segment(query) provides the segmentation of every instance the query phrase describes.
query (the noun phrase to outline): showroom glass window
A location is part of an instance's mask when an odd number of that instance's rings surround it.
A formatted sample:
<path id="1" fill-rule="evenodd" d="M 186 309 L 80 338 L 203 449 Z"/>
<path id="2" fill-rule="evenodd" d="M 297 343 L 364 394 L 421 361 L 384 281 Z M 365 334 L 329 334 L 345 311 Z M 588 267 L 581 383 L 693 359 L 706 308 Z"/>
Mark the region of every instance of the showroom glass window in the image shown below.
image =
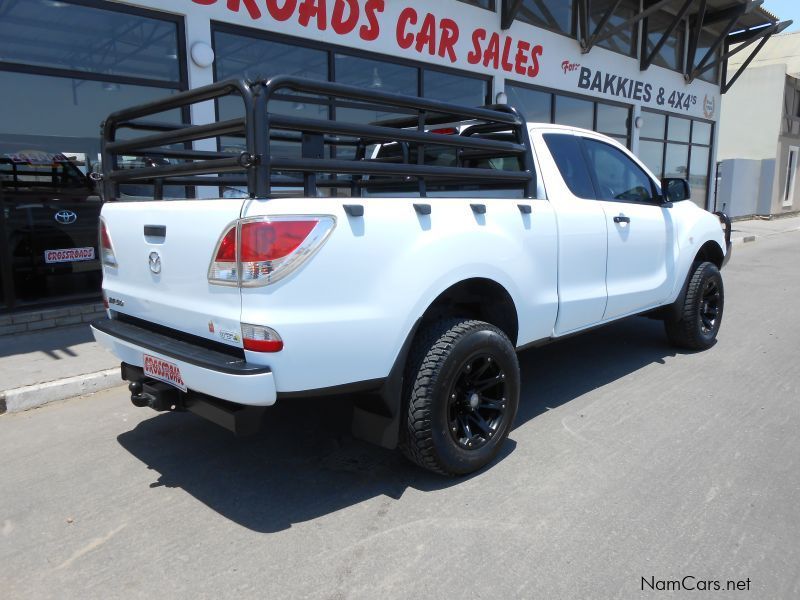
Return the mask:
<path id="1" fill-rule="evenodd" d="M 700 31 L 695 59 L 697 65 L 703 59 L 716 41 L 718 36 L 704 29 Z M 718 63 L 720 52 L 718 48 L 709 58 L 705 65 L 713 64 L 713 67 L 700 73 L 697 78 L 712 83 L 719 83 L 720 67 Z"/>
<path id="2" fill-rule="evenodd" d="M 478 106 L 489 103 L 490 78 L 434 68 L 415 62 L 386 59 L 379 56 L 273 34 L 262 31 L 217 23 L 212 24 L 215 55 L 215 79 L 220 80 L 231 77 L 268 78 L 279 73 L 325 81 L 333 81 L 368 89 L 412 95 Z M 363 123 L 399 116 L 362 103 L 340 101 L 333 106 L 326 97 L 293 95 L 284 94 L 281 101 L 270 103 L 270 110 L 285 112 L 292 115 Z M 220 104 L 219 109 L 221 118 L 233 118 L 240 107 L 232 100 Z M 275 148 L 285 156 L 299 157 L 301 145 L 287 142 Z M 336 151 L 339 158 L 345 157 L 356 150 L 339 146 Z M 222 139 L 223 146 L 240 143 L 235 140 Z"/>
<path id="3" fill-rule="evenodd" d="M 686 24 L 682 21 L 667 38 L 665 42 L 653 58 L 653 64 L 677 71 L 682 71 L 684 63 L 684 49 L 686 37 Z M 655 48 L 662 36 L 673 23 L 675 16 L 663 10 L 656 12 L 644 19 L 644 32 L 646 55 L 649 56 Z"/>
<path id="4" fill-rule="evenodd" d="M 99 124 L 105 115 L 125 107 L 159 98 L 185 88 L 183 27 L 179 18 L 102 1 L 4 0 L 0 4 L 0 85 L 3 109 L 0 113 L 0 180 L 2 191 L 0 218 L 7 242 L 0 249 L 0 273 L 2 277 L 2 301 L 9 306 L 100 296 L 100 269 L 98 260 L 64 263 L 47 263 L 47 250 L 74 248 L 95 248 L 100 201 L 86 175 L 98 168 L 100 148 Z M 162 117 L 178 123 L 185 117 L 177 112 Z M 54 216 L 61 211 L 66 211 L 59 222 Z"/>
<path id="5" fill-rule="evenodd" d="M 576 28 L 576 0 L 522 0 L 515 19 L 529 24 L 566 35 L 574 35 Z"/>
<path id="6" fill-rule="evenodd" d="M 588 30 L 590 34 L 594 33 L 598 25 L 608 10 L 614 8 L 613 13 L 600 33 L 610 31 L 633 19 L 639 11 L 639 0 L 623 0 L 618 4 L 617 0 L 593 0 L 589 5 L 589 25 Z M 637 56 L 638 24 L 629 24 L 606 39 L 599 40 L 595 45 L 632 57 Z"/>
<path id="7" fill-rule="evenodd" d="M 645 109 L 642 113 L 643 121 L 640 132 L 639 157 L 657 177 L 668 177 L 689 179 L 692 200 L 701 207 L 706 208 L 709 178 L 711 151 L 713 136 L 713 125 L 709 122 L 649 111 Z"/>
<path id="8" fill-rule="evenodd" d="M 630 106 L 600 101 L 589 98 L 552 93 L 518 84 L 508 83 L 506 89 L 509 104 L 518 108 L 528 122 L 549 123 L 573 126 L 596 131 L 612 137 L 624 146 L 630 147 Z"/>

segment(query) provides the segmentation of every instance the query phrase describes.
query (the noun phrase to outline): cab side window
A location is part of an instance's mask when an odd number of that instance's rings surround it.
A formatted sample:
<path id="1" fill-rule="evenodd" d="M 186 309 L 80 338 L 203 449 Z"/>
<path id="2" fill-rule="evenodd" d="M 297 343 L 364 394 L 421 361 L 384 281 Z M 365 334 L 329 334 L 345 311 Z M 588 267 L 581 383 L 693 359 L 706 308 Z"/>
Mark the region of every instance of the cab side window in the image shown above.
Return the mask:
<path id="1" fill-rule="evenodd" d="M 652 180 L 647 175 L 643 170 L 622 151 L 609 144 L 591 138 L 582 138 L 589 166 L 596 183 L 598 199 L 657 203 L 657 198 Z"/>
<path id="2" fill-rule="evenodd" d="M 586 199 L 595 199 L 596 195 L 583 154 L 580 137 L 569 134 L 544 134 L 543 137 L 548 148 L 564 181 L 574 196 Z"/>

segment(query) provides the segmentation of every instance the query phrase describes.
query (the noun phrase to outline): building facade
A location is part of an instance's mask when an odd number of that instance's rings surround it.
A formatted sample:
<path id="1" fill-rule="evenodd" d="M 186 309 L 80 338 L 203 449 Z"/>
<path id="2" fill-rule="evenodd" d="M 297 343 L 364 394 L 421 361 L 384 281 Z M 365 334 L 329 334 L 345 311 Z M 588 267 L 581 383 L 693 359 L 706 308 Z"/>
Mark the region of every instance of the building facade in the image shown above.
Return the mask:
<path id="1" fill-rule="evenodd" d="M 717 205 L 734 217 L 755 215 L 770 216 L 800 212 L 800 178 L 798 174 L 800 160 L 800 33 L 777 35 L 768 41 L 759 56 L 755 58 L 723 100 L 720 121 L 718 184 Z"/>
<path id="2" fill-rule="evenodd" d="M 474 105 L 510 102 L 530 120 L 573 125 L 606 133 L 634 150 L 658 177 L 687 177 L 694 201 L 705 208 L 714 205 L 710 176 L 715 160 L 718 117 L 729 42 L 779 26 L 777 19 L 749 0 L 302 0 L 0 0 L 0 219 L 0 311 L 97 298 L 101 286 L 95 229 L 102 202 L 89 175 L 98 169 L 100 158 L 99 123 L 114 110 L 231 77 L 261 78 L 289 74 Z M 287 98 L 282 109 L 295 114 L 334 114 L 346 117 L 349 109 L 316 97 Z M 175 122 L 202 124 L 226 117 L 232 107 L 207 103 L 168 117 Z"/>

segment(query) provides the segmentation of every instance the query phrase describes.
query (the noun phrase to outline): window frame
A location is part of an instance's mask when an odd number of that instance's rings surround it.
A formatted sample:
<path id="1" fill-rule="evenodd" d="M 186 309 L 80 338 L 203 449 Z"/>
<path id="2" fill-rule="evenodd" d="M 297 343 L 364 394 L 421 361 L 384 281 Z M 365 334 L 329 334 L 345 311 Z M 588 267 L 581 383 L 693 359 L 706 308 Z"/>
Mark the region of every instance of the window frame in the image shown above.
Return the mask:
<path id="1" fill-rule="evenodd" d="M 628 104 L 621 102 L 611 101 L 581 94 L 553 89 L 522 82 L 506 80 L 506 89 L 513 87 L 549 94 L 550 98 L 549 121 L 550 124 L 555 124 L 556 96 L 563 96 L 593 102 L 592 131 L 614 138 L 616 134 L 607 133 L 597 130 L 598 108 L 599 104 L 626 109 L 628 113 L 626 141 L 625 147 L 629 150 L 632 144 L 633 136 L 632 126 L 633 120 L 633 105 Z"/>
<path id="2" fill-rule="evenodd" d="M 642 116 L 646 118 L 647 113 L 659 114 L 666 117 L 664 127 L 663 138 L 659 139 L 648 137 L 640 137 L 638 141 L 662 142 L 662 168 L 661 173 L 656 174 L 660 181 L 665 177 L 664 170 L 666 163 L 668 144 L 688 146 L 687 163 L 687 175 L 685 179 L 690 182 L 691 173 L 692 148 L 696 146 L 708 149 L 709 158 L 705 175 L 707 179 L 706 194 L 702 208 L 708 209 L 709 203 L 709 193 L 711 189 L 713 160 L 714 156 L 715 138 L 717 123 L 711 120 L 697 118 L 686 115 L 682 115 L 660 110 L 648 108 L 642 108 Z M 686 119 L 690 120 L 689 142 L 672 141 L 667 138 L 669 127 L 669 120 L 673 117 Z M 711 126 L 709 145 L 693 141 L 695 121 L 706 124 Z"/>
<path id="3" fill-rule="evenodd" d="M 186 28 L 184 16 L 167 12 L 101 0 L 60 0 L 67 4 L 148 18 L 171 23 L 176 26 L 177 43 L 178 81 L 172 81 L 98 73 L 87 71 L 37 65 L 8 61 L 0 61 L 0 71 L 12 73 L 105 83 L 112 83 L 164 89 L 166 90 L 185 91 L 189 89 L 188 74 L 188 61 Z M 0 243 L 0 266 L 2 273 L 2 289 L 0 289 L 0 314 L 13 310 L 21 305 L 35 307 L 59 304 L 62 298 L 44 298 L 40 300 L 21 302 L 14 284 L 13 270 L 11 266 L 11 253 L 7 243 Z M 100 298 L 100 290 L 74 296 L 69 296 L 68 300 Z M 191 123 L 190 110 L 181 109 L 181 120 L 186 124 Z M 5 221 L 0 214 L 0 227 L 5 227 Z M 0 236 L 0 242 L 6 237 L 4 230 Z M 0 190 L 0 201 L 2 201 L 2 190 Z"/>
<path id="4" fill-rule="evenodd" d="M 536 28 L 541 29 L 574 39 L 579 25 L 578 23 L 577 4 L 579 0 L 571 0 L 573 3 L 571 8 L 570 23 L 570 32 L 565 32 L 559 29 L 554 28 L 542 23 L 533 23 L 527 20 L 522 19 L 518 11 L 514 20 Z M 519 11 L 523 9 L 524 0 L 520 3 Z"/>
<path id="5" fill-rule="evenodd" d="M 324 51 L 328 54 L 328 82 L 336 82 L 335 61 L 335 55 L 340 54 L 415 68 L 417 72 L 417 93 L 418 97 L 424 97 L 424 71 L 431 71 L 445 73 L 479 81 L 483 81 L 486 85 L 485 104 L 492 104 L 492 76 L 474 73 L 467 71 L 388 55 L 315 40 L 308 40 L 291 35 L 262 30 L 246 26 L 211 20 L 211 35 L 212 47 L 216 53 L 217 49 L 215 33 L 220 32 L 260 40 Z M 219 82 L 216 59 L 213 68 L 213 74 L 214 80 Z"/>
<path id="6" fill-rule="evenodd" d="M 173 23 L 177 26 L 177 58 L 179 70 L 179 78 L 178 82 L 155 79 L 96 73 L 95 72 L 27 64 L 7 61 L 0 61 L 0 70 L 5 71 L 95 81 L 172 89 L 179 91 L 184 91 L 188 89 L 188 73 L 185 19 L 180 15 L 123 4 L 113 3 L 100 0 L 60 0 L 68 4 L 112 12 L 123 13 L 141 17 Z"/>

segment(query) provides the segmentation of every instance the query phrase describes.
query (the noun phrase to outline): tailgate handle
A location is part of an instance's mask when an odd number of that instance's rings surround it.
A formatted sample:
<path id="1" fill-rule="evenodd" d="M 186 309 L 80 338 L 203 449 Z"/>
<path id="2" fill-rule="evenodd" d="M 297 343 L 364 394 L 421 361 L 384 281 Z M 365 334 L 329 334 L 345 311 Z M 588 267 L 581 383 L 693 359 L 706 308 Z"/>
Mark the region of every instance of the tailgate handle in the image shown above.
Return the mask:
<path id="1" fill-rule="evenodd" d="M 144 225 L 144 234 L 146 238 L 161 238 L 162 241 L 166 238 L 166 226 L 160 225 Z"/>

